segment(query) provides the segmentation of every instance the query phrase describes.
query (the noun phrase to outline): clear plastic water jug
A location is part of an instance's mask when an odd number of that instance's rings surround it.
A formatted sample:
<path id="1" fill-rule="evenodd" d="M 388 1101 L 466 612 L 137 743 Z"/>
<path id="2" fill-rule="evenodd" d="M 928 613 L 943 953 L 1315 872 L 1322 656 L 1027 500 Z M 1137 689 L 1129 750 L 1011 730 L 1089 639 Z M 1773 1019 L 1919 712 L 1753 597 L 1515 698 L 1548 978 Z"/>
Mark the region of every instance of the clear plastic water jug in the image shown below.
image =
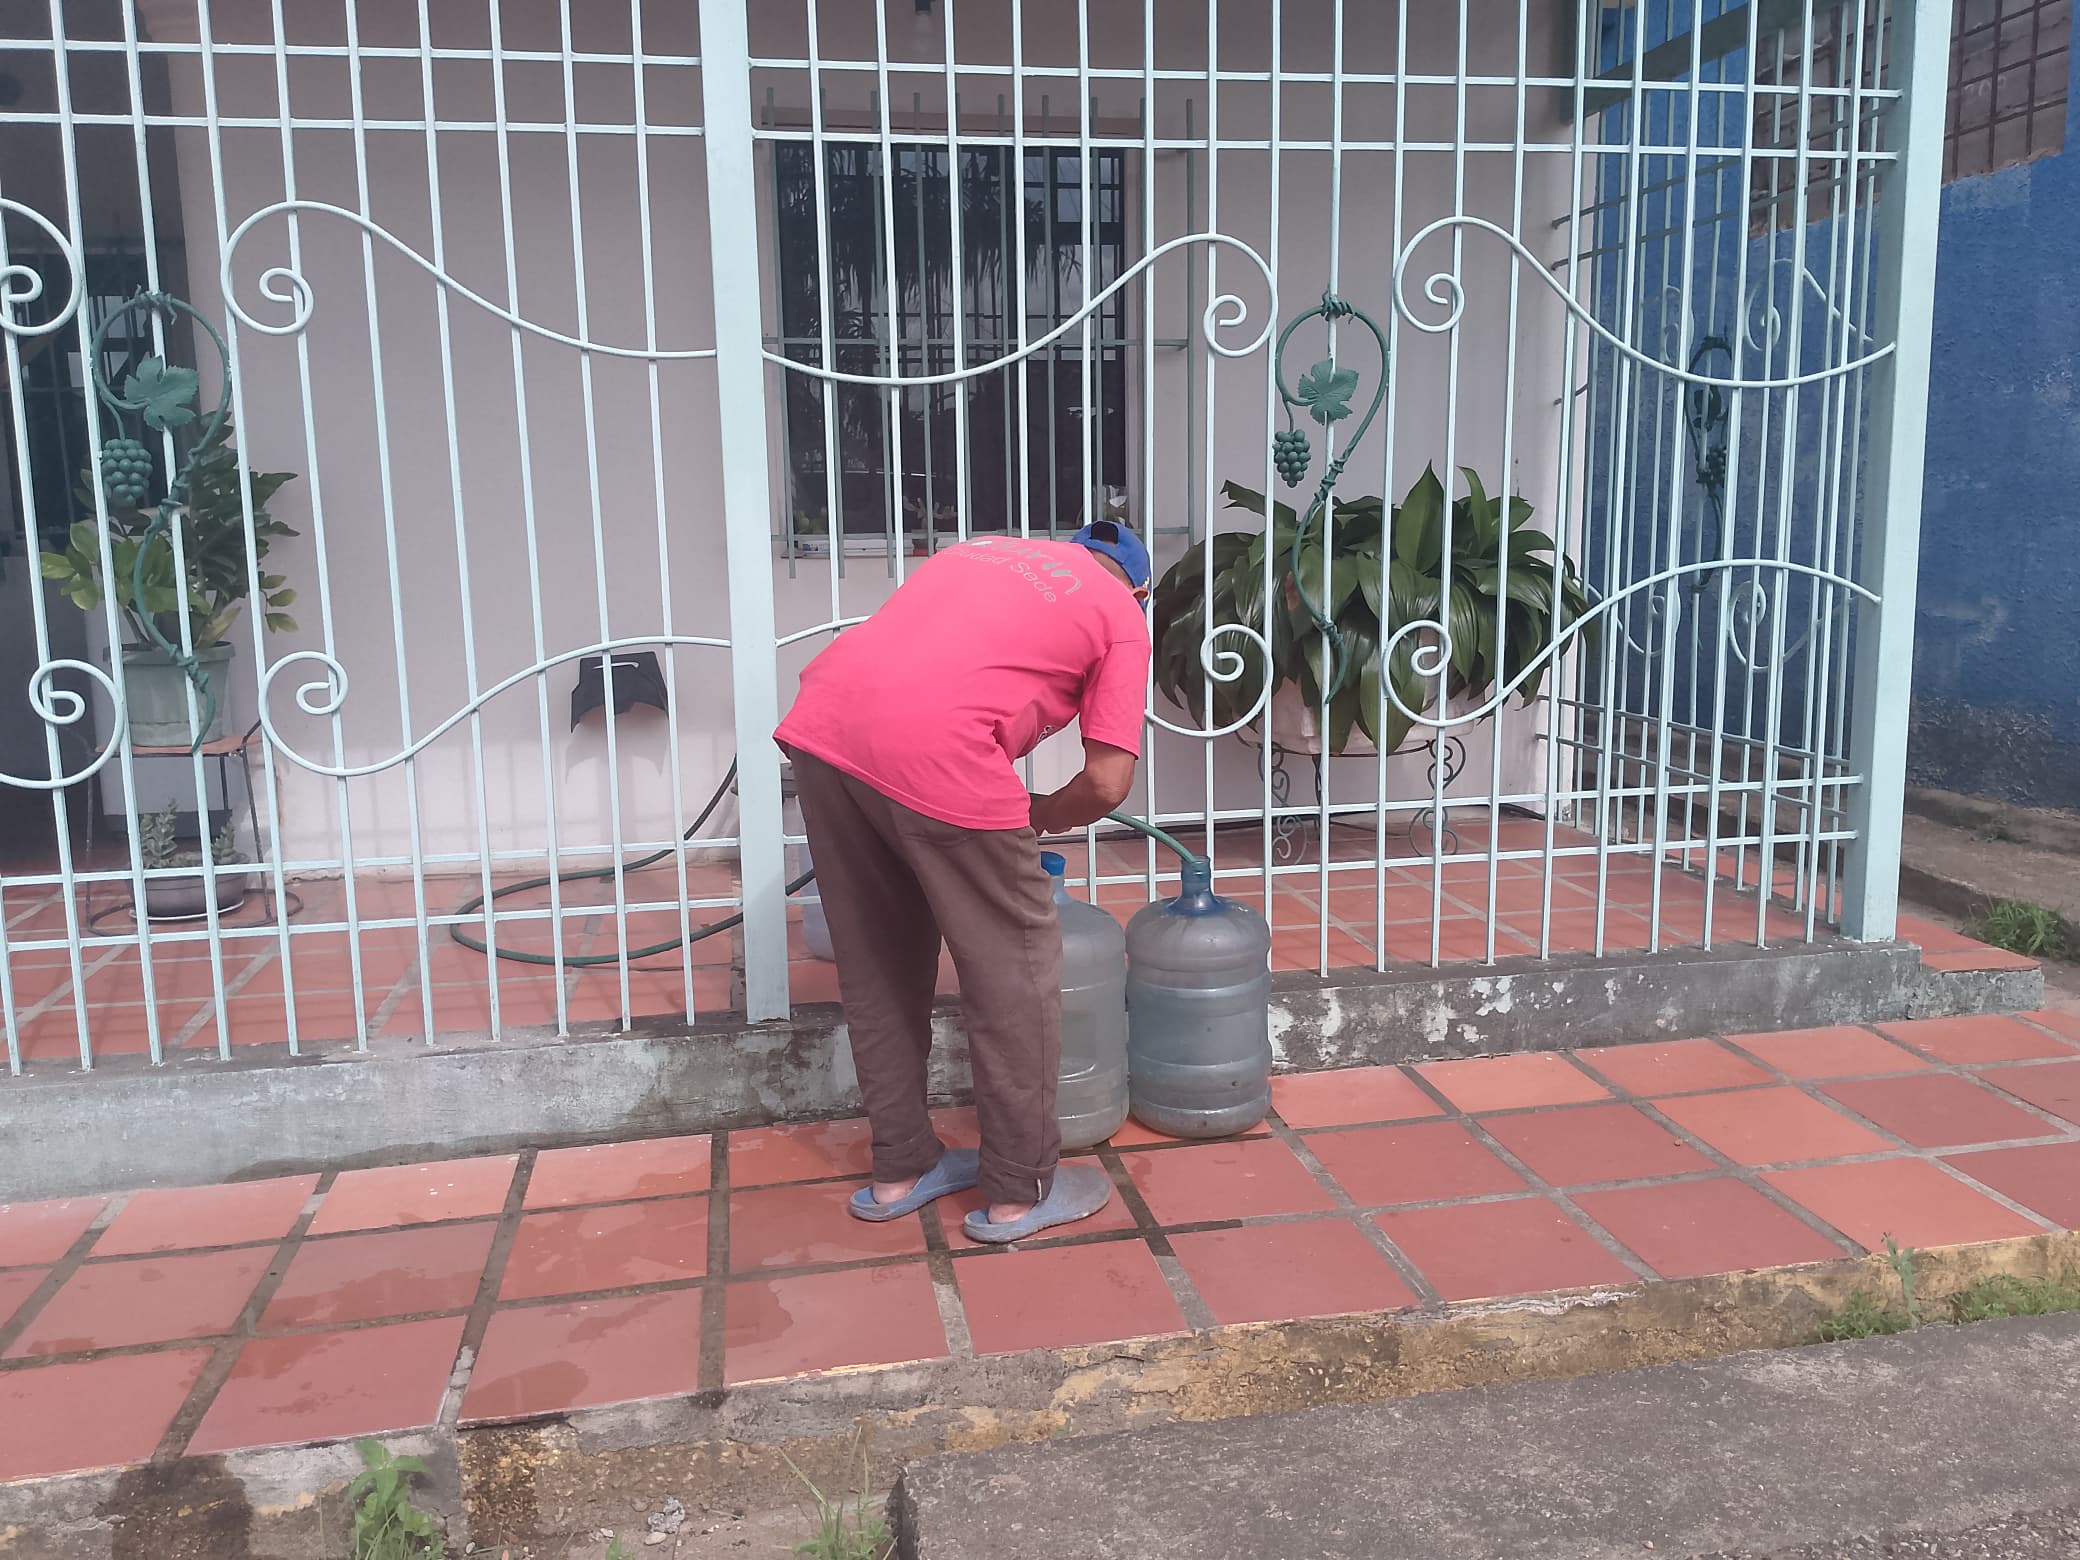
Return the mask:
<path id="1" fill-rule="evenodd" d="M 1152 1129 L 1177 1137 L 1209 1139 L 1245 1130 L 1264 1118 L 1270 1107 L 1271 1053 L 1268 1020 L 1270 930 L 1260 913 L 1213 895 L 1210 864 L 1196 859 L 1186 860 L 1179 898 L 1150 904 L 1127 927 L 1130 1098 L 1133 1117 Z"/>
<path id="2" fill-rule="evenodd" d="M 1064 1149 L 1083 1149 L 1107 1140 L 1124 1122 L 1128 1112 L 1125 933 L 1112 914 L 1068 895 L 1064 857 L 1048 851 L 1040 859 L 1050 878 L 1063 943 L 1061 1045 L 1057 1107 Z"/>

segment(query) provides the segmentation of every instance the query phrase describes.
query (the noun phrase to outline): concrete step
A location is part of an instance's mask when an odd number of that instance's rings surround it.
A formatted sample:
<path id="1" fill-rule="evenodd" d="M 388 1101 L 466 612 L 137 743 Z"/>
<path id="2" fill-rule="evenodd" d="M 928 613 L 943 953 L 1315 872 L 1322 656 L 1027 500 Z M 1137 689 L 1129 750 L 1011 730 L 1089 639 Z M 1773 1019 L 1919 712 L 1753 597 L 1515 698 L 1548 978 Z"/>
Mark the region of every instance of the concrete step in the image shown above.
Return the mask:
<path id="1" fill-rule="evenodd" d="M 2044 904 L 2080 924 L 2080 835 L 2046 823 L 2041 815 L 2025 821 L 2006 813 L 1990 813 L 1982 817 L 1956 810 L 1931 814 L 1910 814 L 1905 820 L 1902 845 L 1902 890 L 1968 922 L 1995 901 L 2016 900 Z"/>
<path id="2" fill-rule="evenodd" d="M 1759 1552 L 1886 1533 L 1955 1533 L 2015 1512 L 2041 1511 L 2080 1502 L 2080 1463 L 2071 1434 L 2080 1387 L 2080 1316 L 1924 1328 L 1895 1338 L 1427 1397 L 1236 1422 L 1191 1424 L 923 1461 L 904 1471 L 893 1506 L 903 1560 L 1113 1560 L 1504 1560 Z"/>

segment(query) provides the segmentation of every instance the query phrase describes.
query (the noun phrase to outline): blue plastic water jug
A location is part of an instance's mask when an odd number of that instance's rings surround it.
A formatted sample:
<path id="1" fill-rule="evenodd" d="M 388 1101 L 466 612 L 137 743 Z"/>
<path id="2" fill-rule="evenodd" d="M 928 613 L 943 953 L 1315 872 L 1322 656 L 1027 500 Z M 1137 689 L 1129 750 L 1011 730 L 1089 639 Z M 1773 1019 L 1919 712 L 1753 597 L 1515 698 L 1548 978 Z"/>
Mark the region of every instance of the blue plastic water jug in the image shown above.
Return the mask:
<path id="1" fill-rule="evenodd" d="M 1060 854 L 1045 852 L 1041 859 L 1050 879 L 1063 942 L 1061 1040 L 1057 1109 L 1064 1149 L 1088 1148 L 1108 1139 L 1124 1122 L 1128 1110 L 1125 933 L 1113 915 L 1069 895 L 1065 883 L 1066 861 Z"/>
<path id="2" fill-rule="evenodd" d="M 1185 861 L 1179 898 L 1150 904 L 1133 918 L 1126 931 L 1129 1080 L 1132 1115 L 1150 1129 L 1183 1138 L 1213 1138 L 1241 1132 L 1261 1121 L 1270 1109 L 1271 1052 L 1268 1020 L 1270 929 L 1260 913 L 1214 895 L 1210 864 L 1195 858 Z"/>

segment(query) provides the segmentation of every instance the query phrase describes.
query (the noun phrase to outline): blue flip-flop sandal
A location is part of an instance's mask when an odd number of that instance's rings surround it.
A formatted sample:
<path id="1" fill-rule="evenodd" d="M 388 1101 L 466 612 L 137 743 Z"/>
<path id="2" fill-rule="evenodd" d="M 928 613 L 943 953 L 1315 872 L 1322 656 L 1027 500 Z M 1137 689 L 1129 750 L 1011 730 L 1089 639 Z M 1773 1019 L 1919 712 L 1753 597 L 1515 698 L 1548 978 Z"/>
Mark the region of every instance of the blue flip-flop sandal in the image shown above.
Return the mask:
<path id="1" fill-rule="evenodd" d="M 1100 1167 L 1086 1164 L 1060 1164 L 1047 1196 L 1019 1219 L 1002 1223 L 990 1221 L 986 1207 L 969 1213 L 962 1226 L 969 1239 L 990 1244 L 1006 1244 L 1032 1237 L 1042 1231 L 1093 1217 L 1109 1203 L 1114 1189 L 1109 1175 Z"/>
<path id="2" fill-rule="evenodd" d="M 979 1152 L 973 1149 L 947 1149 L 938 1163 L 920 1177 L 912 1190 L 899 1199 L 884 1203 L 875 1201 L 871 1185 L 859 1188 L 850 1199 L 849 1210 L 854 1217 L 869 1222 L 888 1222 L 912 1213 L 940 1197 L 972 1189 L 979 1183 Z"/>

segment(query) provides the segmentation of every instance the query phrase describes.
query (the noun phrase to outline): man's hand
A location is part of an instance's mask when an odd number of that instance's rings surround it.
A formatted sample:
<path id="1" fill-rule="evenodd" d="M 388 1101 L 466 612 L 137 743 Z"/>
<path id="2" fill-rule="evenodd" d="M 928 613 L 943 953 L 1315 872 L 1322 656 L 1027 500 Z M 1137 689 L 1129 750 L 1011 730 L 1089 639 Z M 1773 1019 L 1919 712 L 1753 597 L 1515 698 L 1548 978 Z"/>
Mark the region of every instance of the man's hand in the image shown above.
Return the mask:
<path id="1" fill-rule="evenodd" d="M 1084 770 L 1057 792 L 1032 800 L 1031 825 L 1042 836 L 1067 832 L 1096 822 L 1121 806 L 1131 793 L 1138 760 L 1131 752 L 1105 744 L 1086 741 Z"/>

